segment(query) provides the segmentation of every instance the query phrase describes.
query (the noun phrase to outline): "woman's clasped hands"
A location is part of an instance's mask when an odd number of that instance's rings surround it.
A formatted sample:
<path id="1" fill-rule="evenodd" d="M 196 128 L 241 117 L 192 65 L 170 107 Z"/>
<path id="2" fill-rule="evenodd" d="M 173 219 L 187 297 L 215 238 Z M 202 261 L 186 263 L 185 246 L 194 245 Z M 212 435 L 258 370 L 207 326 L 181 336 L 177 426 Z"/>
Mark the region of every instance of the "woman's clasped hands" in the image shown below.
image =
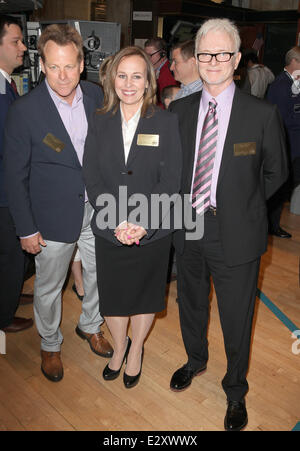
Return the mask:
<path id="1" fill-rule="evenodd" d="M 140 244 L 140 240 L 147 234 L 146 230 L 141 226 L 136 225 L 125 221 L 125 222 L 122 223 L 115 229 L 114 234 L 117 239 L 123 244 L 125 245 L 129 245 L 129 246 L 133 244 L 139 245 Z"/>

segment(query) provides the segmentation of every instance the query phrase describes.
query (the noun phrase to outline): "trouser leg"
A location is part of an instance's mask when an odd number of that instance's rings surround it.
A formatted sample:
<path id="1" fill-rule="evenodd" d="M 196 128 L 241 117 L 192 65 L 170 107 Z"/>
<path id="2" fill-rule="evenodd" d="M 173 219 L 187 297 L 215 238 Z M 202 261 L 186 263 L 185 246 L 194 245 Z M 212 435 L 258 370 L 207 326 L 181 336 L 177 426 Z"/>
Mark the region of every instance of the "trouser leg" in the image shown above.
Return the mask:
<path id="1" fill-rule="evenodd" d="M 82 303 L 82 312 L 79 319 L 78 326 L 83 332 L 90 333 L 98 333 L 100 330 L 100 326 L 104 320 L 100 314 L 99 303 L 99 296 L 97 282 L 96 262 L 95 253 L 95 238 L 90 225 L 91 220 L 93 213 L 93 207 L 87 202 L 85 206 L 85 211 L 82 230 L 77 244 L 81 257 L 83 274 L 84 296 Z"/>

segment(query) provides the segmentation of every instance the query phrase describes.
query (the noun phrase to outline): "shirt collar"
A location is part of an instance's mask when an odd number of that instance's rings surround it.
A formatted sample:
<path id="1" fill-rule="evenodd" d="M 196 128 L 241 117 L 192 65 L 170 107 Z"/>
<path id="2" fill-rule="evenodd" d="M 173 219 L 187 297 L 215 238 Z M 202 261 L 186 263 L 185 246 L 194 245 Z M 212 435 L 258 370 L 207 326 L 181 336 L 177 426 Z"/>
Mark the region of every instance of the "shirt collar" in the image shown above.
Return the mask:
<path id="1" fill-rule="evenodd" d="M 10 84 L 11 82 L 11 77 L 7 72 L 0 68 L 0 71 L 1 73 Z"/>
<path id="2" fill-rule="evenodd" d="M 128 126 L 132 125 L 136 125 L 138 122 L 140 117 L 142 105 L 139 108 L 132 118 L 128 121 L 126 121 L 123 113 L 121 105 L 120 104 L 121 117 L 122 121 L 122 125 Z"/>
<path id="3" fill-rule="evenodd" d="M 187 84 L 186 85 L 182 83 L 181 86 L 182 89 L 194 89 L 192 88 L 199 86 L 197 85 L 202 85 L 202 82 L 200 78 L 192 82 Z"/>
<path id="4" fill-rule="evenodd" d="M 232 103 L 235 91 L 235 83 L 232 81 L 230 85 L 216 97 L 213 97 L 203 86 L 203 88 L 201 100 L 202 106 L 204 111 L 207 111 L 209 102 L 212 98 L 216 98 L 215 99 L 217 103 L 217 107 L 220 108 L 229 104 Z"/>
<path id="5" fill-rule="evenodd" d="M 59 97 L 50 86 L 46 78 L 45 81 L 45 82 L 50 95 L 54 102 L 58 109 L 60 105 L 66 105 L 70 106 L 67 101 L 64 100 Z M 75 94 L 71 107 L 73 107 L 79 103 L 82 99 L 83 95 L 80 85 L 79 83 L 76 88 Z"/>

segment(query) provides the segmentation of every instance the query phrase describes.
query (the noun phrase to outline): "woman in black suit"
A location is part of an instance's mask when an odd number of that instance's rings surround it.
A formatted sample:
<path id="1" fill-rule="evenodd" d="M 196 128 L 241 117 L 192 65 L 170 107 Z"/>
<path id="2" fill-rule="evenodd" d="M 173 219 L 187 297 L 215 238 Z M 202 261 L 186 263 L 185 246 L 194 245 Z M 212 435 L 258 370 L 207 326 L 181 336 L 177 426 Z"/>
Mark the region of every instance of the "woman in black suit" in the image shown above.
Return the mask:
<path id="1" fill-rule="evenodd" d="M 156 313 L 165 309 L 165 291 L 172 231 L 162 220 L 162 211 L 151 206 L 151 201 L 162 194 L 175 197 L 179 190 L 181 174 L 181 151 L 177 120 L 175 115 L 156 107 L 156 83 L 154 71 L 146 53 L 140 47 L 126 47 L 114 57 L 105 81 L 106 97 L 102 110 L 96 112 L 90 122 L 86 141 L 83 168 L 88 197 L 95 210 L 92 226 L 96 237 L 96 254 L 100 308 L 114 341 L 114 355 L 103 371 L 104 380 L 112 380 L 119 376 L 123 362 L 127 361 L 123 379 L 126 388 L 134 387 L 139 381 L 142 365 L 145 339 L 153 322 Z M 130 318 L 131 323 L 132 341 L 126 336 Z"/>

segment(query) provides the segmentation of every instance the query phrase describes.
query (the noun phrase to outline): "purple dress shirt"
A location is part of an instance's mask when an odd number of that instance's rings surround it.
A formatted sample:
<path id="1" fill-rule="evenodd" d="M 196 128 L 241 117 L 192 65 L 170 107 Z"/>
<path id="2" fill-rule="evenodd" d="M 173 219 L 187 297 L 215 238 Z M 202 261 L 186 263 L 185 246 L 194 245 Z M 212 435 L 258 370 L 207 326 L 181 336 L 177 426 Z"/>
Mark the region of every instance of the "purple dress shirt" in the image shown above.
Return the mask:
<path id="1" fill-rule="evenodd" d="M 88 125 L 83 102 L 83 94 L 80 85 L 77 86 L 72 104 L 72 106 L 65 101 L 59 98 L 49 85 L 46 78 L 45 82 L 50 95 L 57 109 L 59 114 L 73 145 L 80 163 L 82 165 L 84 146 L 87 133 Z M 28 238 L 37 234 L 37 233 L 24 237 L 19 238 Z M 85 201 L 89 200 L 88 199 L 86 191 L 85 192 Z"/>

